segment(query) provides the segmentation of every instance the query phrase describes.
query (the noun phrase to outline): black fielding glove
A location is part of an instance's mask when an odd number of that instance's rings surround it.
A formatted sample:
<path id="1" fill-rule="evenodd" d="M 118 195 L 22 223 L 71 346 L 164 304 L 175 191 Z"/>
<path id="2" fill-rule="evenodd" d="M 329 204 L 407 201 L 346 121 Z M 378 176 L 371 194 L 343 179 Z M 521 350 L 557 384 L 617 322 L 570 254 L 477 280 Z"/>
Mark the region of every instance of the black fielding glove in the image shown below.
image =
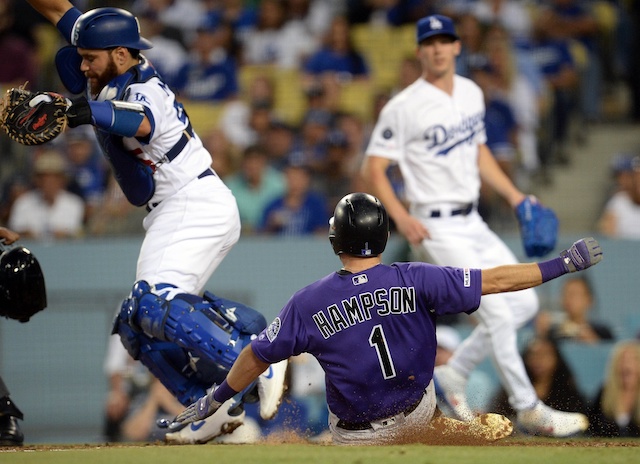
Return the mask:
<path id="1" fill-rule="evenodd" d="M 66 115 L 68 122 L 69 127 L 75 128 L 81 125 L 87 124 L 91 124 L 92 120 L 92 114 L 90 106 L 88 101 L 85 97 L 81 97 L 74 100 L 71 106 L 67 109 Z"/>

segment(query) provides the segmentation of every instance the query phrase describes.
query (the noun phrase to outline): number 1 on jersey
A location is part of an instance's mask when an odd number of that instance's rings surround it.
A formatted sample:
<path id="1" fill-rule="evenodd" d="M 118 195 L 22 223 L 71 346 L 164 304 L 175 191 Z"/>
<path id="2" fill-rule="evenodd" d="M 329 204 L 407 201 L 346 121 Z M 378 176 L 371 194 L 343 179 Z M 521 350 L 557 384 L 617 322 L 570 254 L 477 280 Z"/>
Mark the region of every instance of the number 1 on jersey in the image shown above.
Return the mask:
<path id="1" fill-rule="evenodd" d="M 373 327 L 369 339 L 370 346 L 375 348 L 377 353 L 384 379 L 394 378 L 396 374 L 395 368 L 388 347 L 381 323 Z"/>

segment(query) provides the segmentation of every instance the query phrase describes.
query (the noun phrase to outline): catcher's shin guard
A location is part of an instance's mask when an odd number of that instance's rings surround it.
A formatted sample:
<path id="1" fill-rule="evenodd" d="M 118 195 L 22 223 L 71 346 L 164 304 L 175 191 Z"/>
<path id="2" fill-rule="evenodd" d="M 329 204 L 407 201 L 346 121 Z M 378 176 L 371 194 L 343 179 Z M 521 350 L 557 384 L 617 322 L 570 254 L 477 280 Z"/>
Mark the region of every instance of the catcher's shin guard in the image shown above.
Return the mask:
<path id="1" fill-rule="evenodd" d="M 205 394 L 207 389 L 212 383 L 219 382 L 219 378 L 224 376 L 202 375 L 191 368 L 192 361 L 185 350 L 172 343 L 152 339 L 143 333 L 136 331 L 129 326 L 127 321 L 116 318 L 113 333 L 119 335 L 124 347 L 133 358 L 140 361 L 183 405 L 187 406 Z"/>
<path id="2" fill-rule="evenodd" d="M 150 292 L 150 286 L 144 281 L 134 284 L 131 297 L 124 301 L 118 320 L 124 321 L 135 330 L 144 332 L 148 336 L 159 340 L 173 342 L 218 369 L 228 371 L 241 351 L 250 342 L 252 334 L 246 330 L 262 330 L 266 325 L 264 317 L 254 310 L 238 303 L 234 307 L 228 306 L 234 303 L 228 300 L 218 300 L 217 304 L 212 301 L 216 297 L 208 293 L 205 299 L 191 294 L 179 294 L 170 301 Z M 226 303 L 228 307 L 224 307 L 222 303 Z"/>

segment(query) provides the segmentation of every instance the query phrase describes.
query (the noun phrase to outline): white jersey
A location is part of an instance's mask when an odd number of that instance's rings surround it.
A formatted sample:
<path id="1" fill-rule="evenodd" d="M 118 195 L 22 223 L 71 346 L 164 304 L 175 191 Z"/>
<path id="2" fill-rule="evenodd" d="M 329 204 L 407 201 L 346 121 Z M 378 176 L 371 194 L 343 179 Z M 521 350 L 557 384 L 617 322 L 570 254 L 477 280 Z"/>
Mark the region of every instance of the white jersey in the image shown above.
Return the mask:
<path id="1" fill-rule="evenodd" d="M 28 232 L 37 239 L 46 239 L 57 233 L 61 233 L 77 237 L 82 231 L 82 226 L 85 209 L 83 200 L 75 194 L 64 190 L 58 193 L 53 204 L 49 204 L 38 191 L 32 190 L 19 196 L 13 204 L 9 220 L 9 227 L 20 232 Z"/>
<path id="2" fill-rule="evenodd" d="M 147 203 L 148 214 L 142 222 L 146 232 L 137 262 L 136 281 L 145 280 L 151 285 L 170 284 L 163 296 L 169 299 L 181 292 L 195 294 L 201 293 L 209 278 L 238 239 L 240 234 L 240 219 L 235 199 L 229 189 L 211 168 L 212 158 L 192 128 L 187 116 L 171 90 L 157 75 L 145 77 L 151 70 L 142 62 L 138 70 L 143 78 L 138 82 L 127 83 L 128 74 L 120 76 L 102 90 L 98 97 L 99 101 L 117 99 L 121 91 L 124 101 L 143 106 L 151 127 L 151 133 L 145 138 L 110 136 L 105 139 L 109 149 L 120 150 L 126 155 L 136 156 L 153 171 L 153 196 Z M 137 185 L 125 185 L 128 190 L 140 196 L 147 194 L 148 187 L 142 184 L 140 192 L 135 192 Z M 102 142 L 104 152 L 108 151 Z"/>
<path id="3" fill-rule="evenodd" d="M 626 192 L 617 192 L 606 204 L 605 210 L 615 216 L 615 237 L 621 239 L 627 239 L 636 240 L 640 239 L 640 205 L 635 204 Z"/>
<path id="4" fill-rule="evenodd" d="M 407 199 L 414 205 L 425 205 L 437 203 L 472 203 L 478 201 L 480 182 L 477 159 L 478 145 L 486 142 L 484 123 L 485 106 L 481 89 L 469 79 L 456 75 L 454 79 L 453 94 L 449 95 L 423 79 L 419 79 L 390 100 L 383 109 L 372 134 L 366 154 L 390 159 L 398 163 L 404 179 Z"/>
<path id="5" fill-rule="evenodd" d="M 176 145 L 181 138 L 187 126 L 187 119 L 181 107 L 177 105 L 175 95 L 163 81 L 155 76 L 144 83 L 133 83 L 128 88 L 126 101 L 144 105 L 151 124 L 151 132 L 147 143 L 142 143 L 135 137 L 123 137 L 124 148 L 133 153 L 146 163 L 154 167 L 155 194 L 149 203 L 157 203 L 174 194 L 188 183 L 193 180 L 210 166 L 212 161 L 211 156 L 195 133 L 176 158 L 169 162 L 165 158 L 167 153 Z"/>

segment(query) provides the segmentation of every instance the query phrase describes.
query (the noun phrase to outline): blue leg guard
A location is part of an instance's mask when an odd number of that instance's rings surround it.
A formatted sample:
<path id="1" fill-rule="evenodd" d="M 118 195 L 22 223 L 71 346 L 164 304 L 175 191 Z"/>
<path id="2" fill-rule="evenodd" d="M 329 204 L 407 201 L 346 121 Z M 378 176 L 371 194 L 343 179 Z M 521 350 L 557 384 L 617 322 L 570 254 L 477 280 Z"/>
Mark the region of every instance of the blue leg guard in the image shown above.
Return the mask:
<path id="1" fill-rule="evenodd" d="M 251 335 L 242 332 L 232 325 L 213 308 L 209 302 L 203 302 L 192 305 L 186 300 L 176 297 L 168 303 L 169 309 L 164 322 L 165 334 L 167 339 L 228 371 L 236 360 L 241 351 L 251 341 Z"/>
<path id="2" fill-rule="evenodd" d="M 188 294 L 179 294 L 170 301 L 150 292 L 150 286 L 142 281 L 134 284 L 131 297 L 124 302 L 118 319 L 126 322 L 134 330 L 140 330 L 154 339 L 175 343 L 192 354 L 193 359 L 197 358 L 221 371 L 228 371 L 236 360 L 240 352 L 251 340 L 252 335 L 258 333 L 266 327 L 266 321 L 260 313 L 242 304 L 218 298 L 207 292 L 205 298 Z"/>
<path id="3" fill-rule="evenodd" d="M 140 361 L 183 405 L 187 406 L 205 394 L 210 386 L 215 383 L 220 384 L 225 377 L 228 371 L 220 371 L 214 366 L 209 366 L 204 362 L 199 362 L 197 371 L 193 371 L 192 364 L 195 368 L 194 360 L 189 356 L 187 351 L 173 343 L 155 340 L 142 333 L 136 331 L 129 326 L 127 321 L 116 318 L 113 333 L 117 333 L 120 337 L 124 347 L 133 358 Z"/>

